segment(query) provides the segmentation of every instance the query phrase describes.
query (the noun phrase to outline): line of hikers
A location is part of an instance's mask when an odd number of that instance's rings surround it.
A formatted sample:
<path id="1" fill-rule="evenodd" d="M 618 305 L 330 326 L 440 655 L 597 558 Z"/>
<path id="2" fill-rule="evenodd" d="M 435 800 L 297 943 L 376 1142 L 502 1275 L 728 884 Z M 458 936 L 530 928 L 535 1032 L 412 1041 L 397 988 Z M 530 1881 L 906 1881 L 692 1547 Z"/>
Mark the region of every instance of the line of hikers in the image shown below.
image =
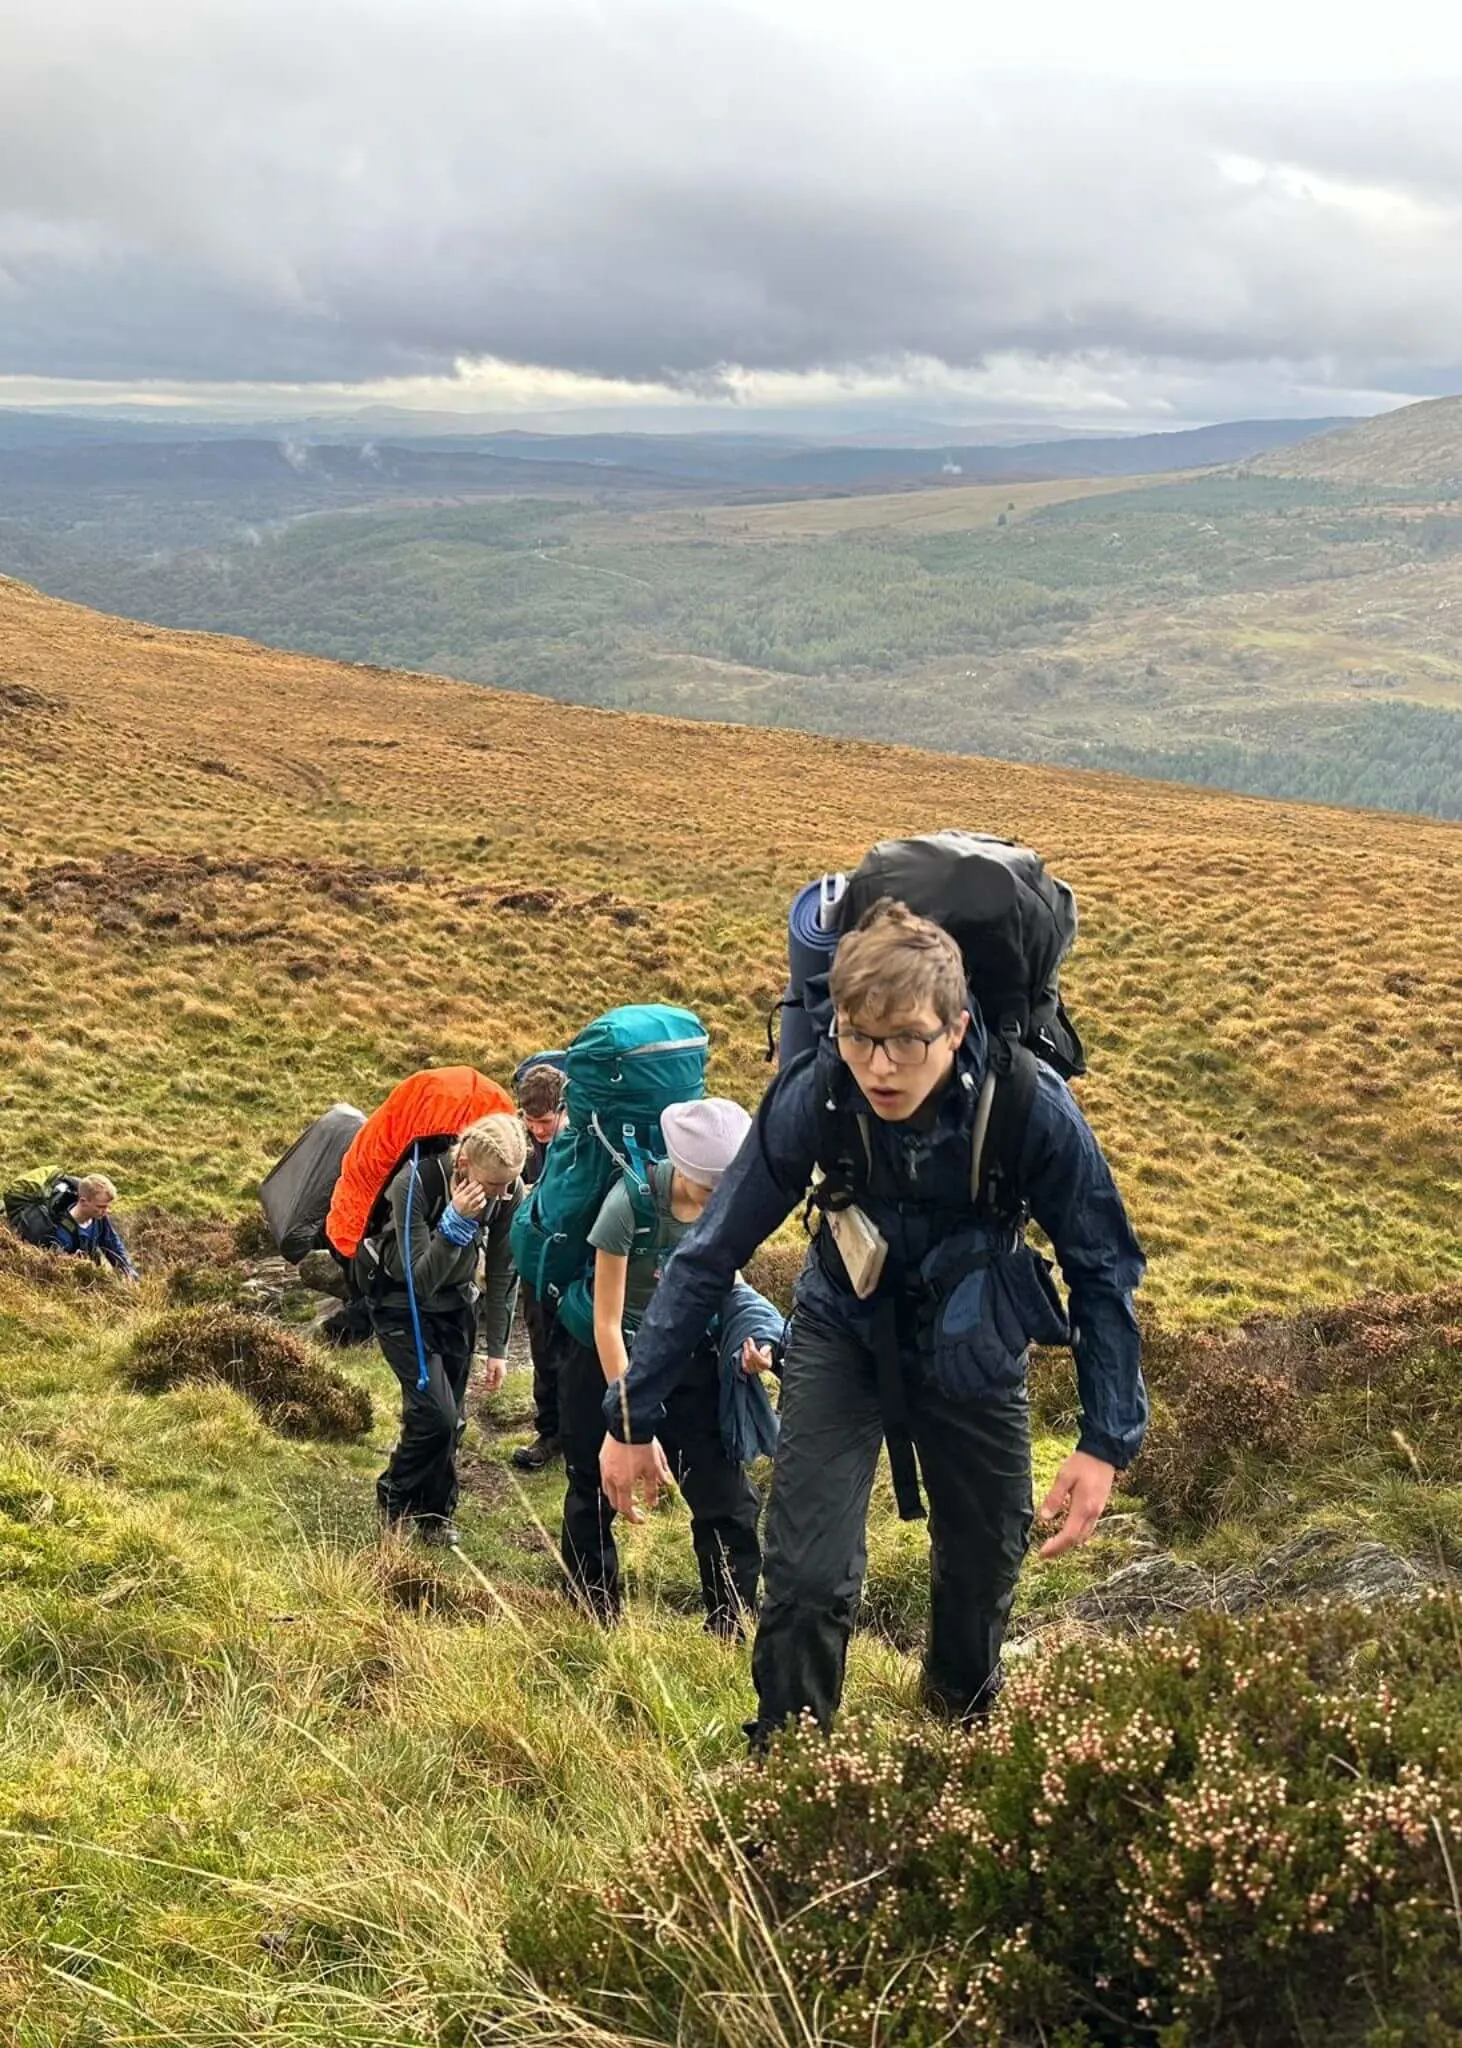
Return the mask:
<path id="1" fill-rule="evenodd" d="M 887 1444 L 900 1515 L 930 1520 L 932 1592 L 924 1684 L 930 1706 L 959 1717 L 984 1713 L 998 1688 L 1001 1647 L 1034 1516 L 1026 1363 L 1032 1343 L 1072 1345 L 1082 1412 L 1078 1440 L 1041 1505 L 1047 1558 L 1087 1541 L 1142 1440 L 1148 1416 L 1132 1297 L 1145 1261 L 1100 1148 L 1062 1075 L 1085 1070 L 1081 1044 L 1059 999 L 1056 972 L 1075 932 L 1075 904 L 1032 854 L 969 834 L 943 834 L 877 849 L 842 892 L 819 884 L 820 924 L 784 1003 L 780 1070 L 755 1114 L 703 1092 L 707 1040 L 693 1014 L 653 1005 L 607 1013 L 562 1051 L 518 1070 L 519 1103 L 474 1121 L 436 1165 L 406 1159 L 394 1175 L 376 1236 L 355 1253 L 354 1273 L 403 1392 L 402 1436 L 379 1486 L 382 1512 L 449 1544 L 474 1325 L 469 1276 L 485 1253 L 487 1385 L 500 1383 L 515 1267 L 534 1361 L 535 1435 L 515 1462 L 539 1470 L 561 1455 L 567 1480 L 560 1549 L 567 1587 L 604 1622 L 621 1610 L 615 1515 L 639 1522 L 671 1479 L 687 1499 L 708 1627 L 732 1638 L 754 1617 L 755 1742 L 805 1709 L 826 1725 L 835 1714 L 866 1564 L 866 1523 L 880 1449 Z M 744 1283 L 739 1269 L 802 1204 L 812 1237 L 788 1321 Z M 759 1498 L 745 1467 L 760 1450 L 774 1455 L 760 1581 Z M 1070 1307 L 1025 1232 L 1032 1219 L 1050 1239 Z M 764 1392 L 768 1373 L 781 1378 L 777 1411 Z"/>
<path id="2" fill-rule="evenodd" d="M 1076 933 L 1075 899 L 1026 848 L 963 832 L 876 846 L 852 877 L 822 877 L 793 903 L 778 1072 L 755 1114 L 704 1091 L 708 1038 L 694 1013 L 656 1004 L 625 1006 L 517 1071 L 517 1101 L 473 1069 L 433 1069 L 402 1084 L 371 1118 L 338 1104 L 279 1162 L 262 1194 L 282 1250 L 323 1242 L 333 1252 L 401 1387 L 401 1434 L 377 1486 L 382 1518 L 450 1547 L 469 1374 L 480 1338 L 489 1392 L 501 1385 L 516 1301 L 521 1300 L 534 1368 L 535 1436 L 514 1462 L 538 1471 L 561 1455 L 567 1480 L 560 1548 L 567 1589 L 603 1622 L 621 1611 L 615 1516 L 639 1523 L 672 1478 L 688 1502 L 708 1628 L 733 1638 L 754 1618 L 755 1744 L 801 1711 L 832 1721 L 865 1572 L 867 1514 L 881 1447 L 887 1445 L 899 1514 L 930 1522 L 930 1610 L 924 1690 L 932 1708 L 961 1718 L 985 1713 L 999 1686 L 1001 1647 L 1035 1514 L 1025 1366 L 1033 1343 L 1072 1346 L 1082 1413 L 1078 1438 L 1041 1505 L 1047 1558 L 1087 1541 L 1142 1440 L 1148 1415 L 1132 1297 L 1145 1263 L 1107 1164 L 1065 1078 L 1085 1071 L 1081 1043 L 1059 997 L 1058 970 Z M 799 1206 L 811 1237 L 788 1320 L 744 1281 L 740 1269 Z M 763 1554 L 750 1461 L 773 1455 Z M 1031 1220 L 1049 1239 L 1069 1299 L 1025 1234 Z"/>

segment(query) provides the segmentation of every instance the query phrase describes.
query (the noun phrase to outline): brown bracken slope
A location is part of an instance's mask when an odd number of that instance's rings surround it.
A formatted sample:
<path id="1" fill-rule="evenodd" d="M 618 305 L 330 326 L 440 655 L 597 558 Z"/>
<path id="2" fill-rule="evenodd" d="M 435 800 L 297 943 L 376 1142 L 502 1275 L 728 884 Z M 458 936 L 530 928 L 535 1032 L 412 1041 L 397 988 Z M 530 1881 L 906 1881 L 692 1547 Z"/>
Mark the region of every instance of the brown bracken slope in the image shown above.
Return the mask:
<path id="1" fill-rule="evenodd" d="M 0 1043 L 0 1165 L 7 1174 L 52 1162 L 109 1167 L 133 1197 L 226 1212 L 311 1112 L 342 1094 L 367 1105 L 406 1069 L 436 1059 L 471 1059 L 498 1074 L 615 1000 L 662 997 L 700 1007 L 714 1031 L 717 1086 L 753 1101 L 762 1079 L 763 1017 L 781 988 L 782 909 L 795 885 L 881 836 L 952 822 L 1027 838 L 1077 887 L 1085 920 L 1068 987 L 1093 1057 L 1081 1095 L 1117 1166 L 1153 1258 L 1150 1298 L 1175 1317 L 1206 1319 L 1381 1286 L 1418 1288 L 1462 1273 L 1456 1215 L 1462 1180 L 1462 833 L 1454 827 L 766 731 L 592 712 L 422 676 L 380 672 L 112 620 L 0 581 L 0 957 L 7 1029 Z"/>

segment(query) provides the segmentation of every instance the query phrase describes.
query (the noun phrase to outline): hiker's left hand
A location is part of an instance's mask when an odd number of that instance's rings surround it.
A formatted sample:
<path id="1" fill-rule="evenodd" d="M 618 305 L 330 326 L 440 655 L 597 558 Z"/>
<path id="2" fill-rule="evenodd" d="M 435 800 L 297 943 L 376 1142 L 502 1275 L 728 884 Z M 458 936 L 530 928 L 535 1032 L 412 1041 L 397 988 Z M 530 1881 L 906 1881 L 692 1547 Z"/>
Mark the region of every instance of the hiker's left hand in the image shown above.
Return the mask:
<path id="1" fill-rule="evenodd" d="M 742 1355 L 742 1369 L 749 1374 L 757 1375 L 770 1372 L 774 1369 L 772 1352 L 770 1345 L 758 1345 L 749 1337 L 745 1342 Z"/>
<path id="2" fill-rule="evenodd" d="M 1058 1530 L 1041 1545 L 1038 1555 L 1046 1560 L 1087 1543 L 1107 1505 L 1116 1475 L 1114 1466 L 1079 1450 L 1065 1460 L 1038 1511 L 1040 1521 L 1059 1523 Z"/>
<path id="3" fill-rule="evenodd" d="M 502 1387 L 506 1372 L 506 1358 L 490 1358 L 486 1360 L 484 1371 L 485 1390 L 489 1395 L 494 1394 Z"/>
<path id="4" fill-rule="evenodd" d="M 477 1221 L 484 1213 L 487 1202 L 485 1189 L 459 1169 L 454 1174 L 451 1186 L 451 1203 L 459 1214 L 469 1221 Z"/>
<path id="5" fill-rule="evenodd" d="M 655 1508 L 661 1487 L 671 1485 L 671 1475 L 664 1453 L 657 1439 L 648 1444 L 625 1444 L 606 1434 L 600 1453 L 601 1487 L 610 1504 L 632 1524 L 644 1523 L 646 1512 Z M 636 1503 L 636 1490 L 643 1490 L 644 1509 Z"/>

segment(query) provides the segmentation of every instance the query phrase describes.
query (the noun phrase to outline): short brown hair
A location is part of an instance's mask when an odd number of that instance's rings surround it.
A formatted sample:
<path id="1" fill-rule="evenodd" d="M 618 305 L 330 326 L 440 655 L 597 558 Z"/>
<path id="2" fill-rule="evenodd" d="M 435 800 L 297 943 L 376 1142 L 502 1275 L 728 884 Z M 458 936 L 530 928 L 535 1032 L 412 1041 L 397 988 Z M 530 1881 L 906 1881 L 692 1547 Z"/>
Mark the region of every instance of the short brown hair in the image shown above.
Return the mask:
<path id="1" fill-rule="evenodd" d="M 945 1027 L 953 1027 L 968 1007 L 967 979 L 960 951 L 948 932 L 891 897 L 878 900 L 838 945 L 828 982 L 835 1006 L 846 1015 L 873 1019 L 919 1009 L 928 1003 Z"/>
<path id="2" fill-rule="evenodd" d="M 550 1065 L 539 1063 L 526 1072 L 518 1089 L 518 1099 L 521 1112 L 526 1118 L 552 1115 L 562 1109 L 566 1079 L 562 1071 Z"/>

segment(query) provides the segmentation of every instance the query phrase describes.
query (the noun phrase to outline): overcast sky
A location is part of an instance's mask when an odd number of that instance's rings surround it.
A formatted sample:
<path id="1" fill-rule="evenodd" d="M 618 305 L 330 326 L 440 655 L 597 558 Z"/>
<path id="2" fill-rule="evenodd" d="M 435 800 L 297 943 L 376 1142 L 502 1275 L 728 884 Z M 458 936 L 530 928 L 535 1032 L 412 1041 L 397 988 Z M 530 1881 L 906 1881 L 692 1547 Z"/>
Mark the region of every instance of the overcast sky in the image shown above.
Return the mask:
<path id="1" fill-rule="evenodd" d="M 733 396 L 749 409 L 874 404 L 929 416 L 1136 425 L 1256 413 L 1354 411 L 1462 386 L 1462 8 L 1240 0 L 1201 10 L 1120 0 L 986 6 L 967 0 L 120 0 L 0 0 L 0 403 L 141 394 L 275 405 L 371 399 L 504 410 L 650 402 L 691 407 Z"/>

